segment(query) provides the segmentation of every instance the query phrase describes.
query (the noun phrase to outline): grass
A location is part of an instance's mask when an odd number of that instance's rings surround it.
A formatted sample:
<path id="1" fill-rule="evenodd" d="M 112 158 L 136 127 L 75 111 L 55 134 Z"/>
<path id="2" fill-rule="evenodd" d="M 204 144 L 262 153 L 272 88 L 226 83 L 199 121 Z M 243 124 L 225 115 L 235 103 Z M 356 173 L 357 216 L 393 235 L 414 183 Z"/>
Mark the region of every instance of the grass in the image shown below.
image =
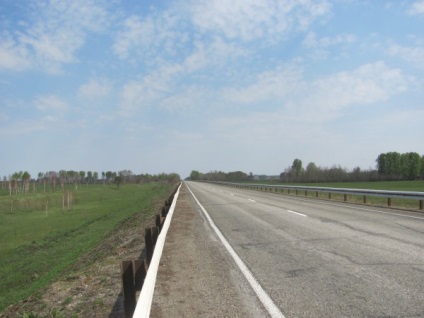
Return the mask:
<path id="1" fill-rule="evenodd" d="M 71 186 L 68 190 L 73 192 L 73 203 L 70 210 L 63 209 L 62 198 L 62 191 L 32 193 L 24 195 L 0 195 L 0 312 L 9 305 L 26 298 L 53 281 L 67 268 L 75 262 L 86 252 L 97 244 L 117 225 L 132 215 L 141 211 L 152 215 L 156 212 L 151 207 L 154 200 L 165 200 L 172 190 L 172 186 L 165 184 L 149 184 L 137 185 L 125 184 L 118 190 L 115 186 L 103 185 L 84 185 L 75 190 Z"/>

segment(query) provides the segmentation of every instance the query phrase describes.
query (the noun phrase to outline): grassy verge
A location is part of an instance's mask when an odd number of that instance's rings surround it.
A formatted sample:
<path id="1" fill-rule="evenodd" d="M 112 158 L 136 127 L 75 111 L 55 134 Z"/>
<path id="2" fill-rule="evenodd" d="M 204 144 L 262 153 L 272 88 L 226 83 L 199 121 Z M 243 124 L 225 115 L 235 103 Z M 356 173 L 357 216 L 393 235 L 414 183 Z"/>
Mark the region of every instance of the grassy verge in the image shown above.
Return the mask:
<path id="1" fill-rule="evenodd" d="M 101 241 L 114 227 L 135 213 L 142 211 L 152 214 L 156 212 L 148 208 L 154 200 L 165 200 L 173 189 L 171 185 L 156 184 L 130 185 L 123 185 L 118 191 L 115 186 L 93 185 L 82 186 L 77 190 L 73 190 L 72 197 L 73 203 L 70 210 L 63 209 L 63 199 L 61 191 L 11 196 L 0 196 L 0 203 L 0 312 L 9 305 L 25 298 L 57 279 L 61 273 L 91 248 Z"/>

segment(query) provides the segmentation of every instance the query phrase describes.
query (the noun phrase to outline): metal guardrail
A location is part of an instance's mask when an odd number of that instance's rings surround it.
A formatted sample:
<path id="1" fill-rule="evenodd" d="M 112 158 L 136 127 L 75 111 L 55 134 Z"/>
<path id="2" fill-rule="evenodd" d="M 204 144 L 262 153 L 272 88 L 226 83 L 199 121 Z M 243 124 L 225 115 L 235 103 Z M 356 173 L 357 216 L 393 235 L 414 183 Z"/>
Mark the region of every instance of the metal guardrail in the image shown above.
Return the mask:
<path id="1" fill-rule="evenodd" d="M 331 194 L 344 194 L 344 201 L 347 201 L 347 195 L 354 195 L 363 196 L 363 202 L 367 204 L 367 197 L 370 196 L 387 198 L 387 204 L 390 208 L 392 204 L 391 199 L 395 198 L 417 200 L 419 201 L 419 209 L 424 211 L 424 192 L 402 191 L 377 190 L 361 189 L 341 188 L 319 187 L 300 186 L 278 185 L 255 184 L 245 183 L 232 183 L 228 182 L 206 181 L 209 183 L 219 184 L 238 188 L 258 190 L 274 192 L 282 192 L 287 189 L 289 195 L 292 189 L 297 195 L 299 191 L 304 191 L 306 196 L 308 192 L 315 192 L 317 198 L 319 193 L 325 193 L 329 194 L 329 199 L 331 199 Z"/>

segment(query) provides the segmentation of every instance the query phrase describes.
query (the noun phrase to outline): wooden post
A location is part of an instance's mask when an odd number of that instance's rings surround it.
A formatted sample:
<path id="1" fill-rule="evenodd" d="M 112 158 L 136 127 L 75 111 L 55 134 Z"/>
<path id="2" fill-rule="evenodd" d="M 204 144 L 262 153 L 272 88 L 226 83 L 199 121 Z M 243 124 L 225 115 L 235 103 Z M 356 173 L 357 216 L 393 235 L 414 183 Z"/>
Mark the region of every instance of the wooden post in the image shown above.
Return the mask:
<path id="1" fill-rule="evenodd" d="M 348 201 L 347 200 L 347 194 L 344 194 L 344 202 Z"/>
<path id="2" fill-rule="evenodd" d="M 365 194 L 363 198 L 363 203 L 366 204 L 367 204 L 367 197 Z"/>
<path id="3" fill-rule="evenodd" d="M 422 210 L 424 209 L 424 200 L 420 200 L 419 203 L 419 209 Z"/>
<path id="4" fill-rule="evenodd" d="M 124 303 L 125 317 L 129 318 L 133 315 L 136 305 L 136 292 L 134 284 L 134 278 L 133 263 L 130 259 L 129 261 L 122 261 L 121 264 L 122 289 L 123 293 Z"/>
<path id="5" fill-rule="evenodd" d="M 153 248 L 155 247 L 159 233 L 158 227 L 152 227 L 151 230 L 152 236 Z"/>
<path id="6" fill-rule="evenodd" d="M 331 193 L 330 194 L 329 192 L 328 197 L 330 200 L 332 196 L 331 197 Z"/>
<path id="7" fill-rule="evenodd" d="M 319 194 L 318 190 L 317 192 L 316 190 L 316 196 L 318 199 Z"/>
<path id="8" fill-rule="evenodd" d="M 306 189 L 305 192 L 305 196 L 309 195 L 308 194 Z"/>
<path id="9" fill-rule="evenodd" d="M 133 260 L 134 281 L 135 290 L 139 292 L 142 288 L 146 274 L 146 267 L 145 260 L 143 259 L 139 259 L 137 260 Z"/>
<path id="10" fill-rule="evenodd" d="M 149 265 L 153 255 L 153 249 L 154 249 L 152 237 L 152 233 L 151 228 L 145 228 L 145 245 L 146 259 L 147 265 Z"/>
<path id="11" fill-rule="evenodd" d="M 391 197 L 390 199 L 389 197 L 387 203 L 389 208 L 390 206 L 391 208 L 392 202 Z"/>
<path id="12" fill-rule="evenodd" d="M 162 227 L 161 218 L 160 214 L 156 214 L 155 222 L 156 226 L 159 230 L 159 233 Z"/>

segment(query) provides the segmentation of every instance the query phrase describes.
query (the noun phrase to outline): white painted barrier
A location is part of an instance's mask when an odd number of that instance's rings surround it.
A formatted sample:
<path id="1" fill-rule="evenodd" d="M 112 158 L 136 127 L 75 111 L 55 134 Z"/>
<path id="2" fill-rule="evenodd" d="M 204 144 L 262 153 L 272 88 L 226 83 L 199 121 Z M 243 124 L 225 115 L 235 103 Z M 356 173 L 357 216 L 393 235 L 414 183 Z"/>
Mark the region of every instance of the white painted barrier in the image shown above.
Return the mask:
<path id="1" fill-rule="evenodd" d="M 166 217 L 161 231 L 158 237 L 154 250 L 153 254 L 142 289 L 137 304 L 136 308 L 133 315 L 133 318 L 148 318 L 150 314 L 153 297 L 156 281 L 157 274 L 161 257 L 163 250 L 167 233 L 169 228 L 179 194 L 181 183 L 178 189 L 174 196 L 173 201 Z"/>

